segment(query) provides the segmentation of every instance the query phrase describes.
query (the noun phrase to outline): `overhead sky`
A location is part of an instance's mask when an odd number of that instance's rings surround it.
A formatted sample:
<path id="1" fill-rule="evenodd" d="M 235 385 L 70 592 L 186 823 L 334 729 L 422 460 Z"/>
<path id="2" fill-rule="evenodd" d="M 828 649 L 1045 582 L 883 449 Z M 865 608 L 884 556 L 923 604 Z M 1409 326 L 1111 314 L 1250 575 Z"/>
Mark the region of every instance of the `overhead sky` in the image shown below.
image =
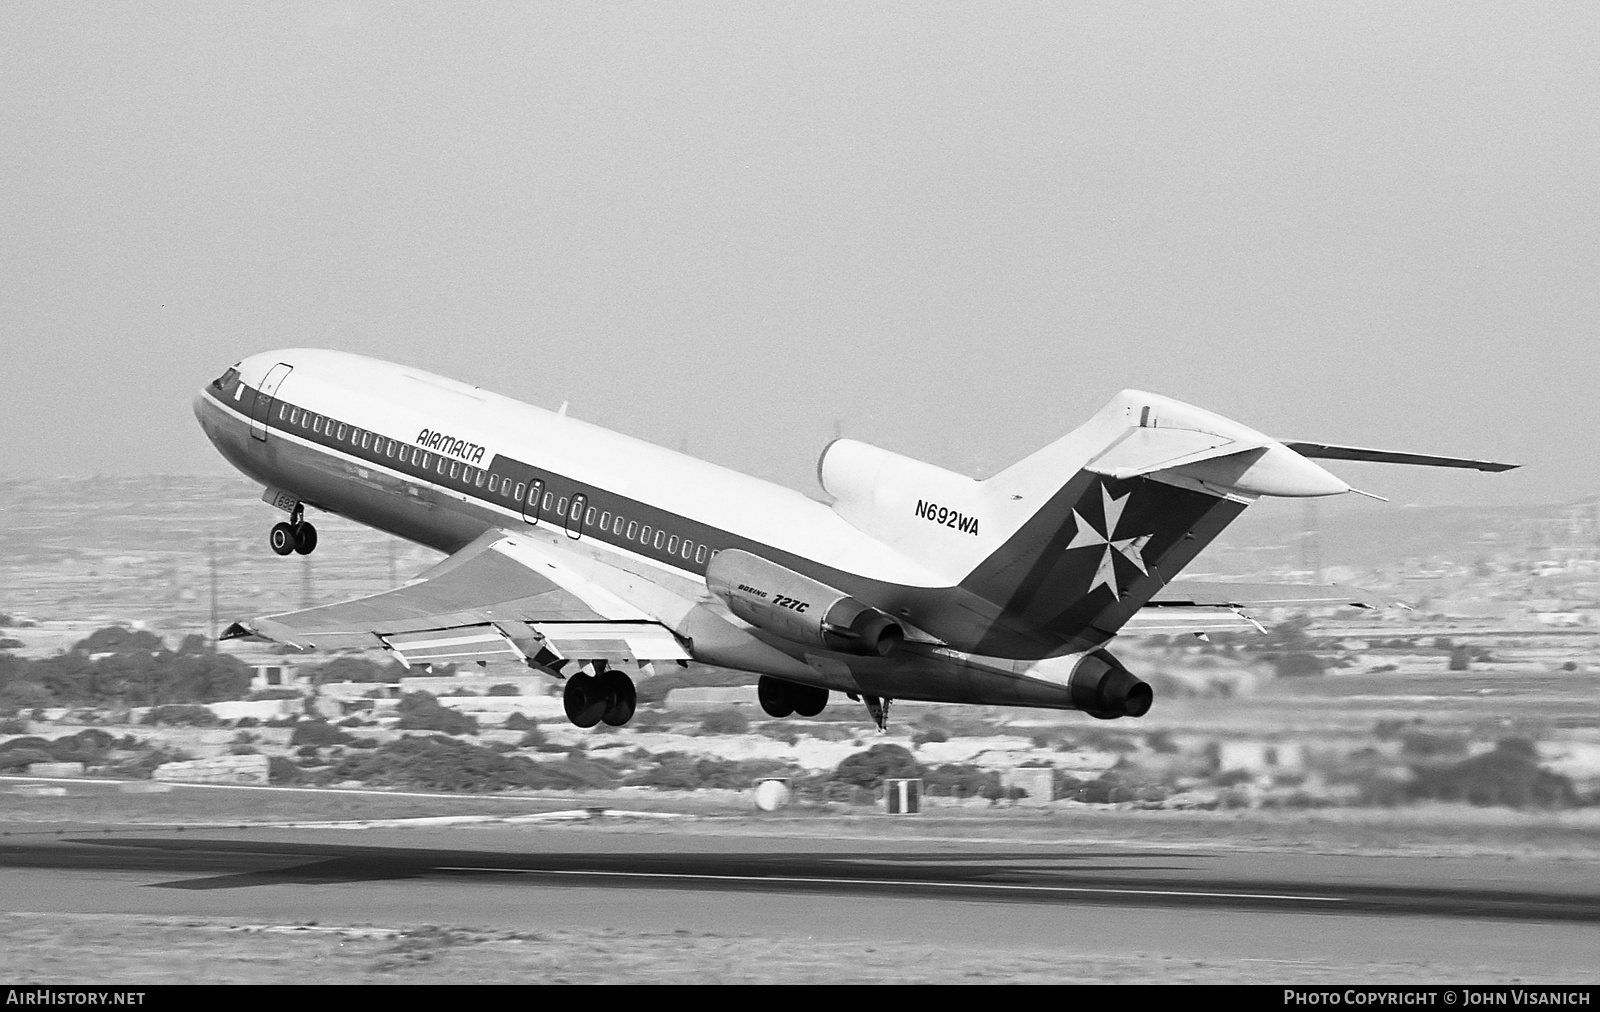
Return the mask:
<path id="1" fill-rule="evenodd" d="M 191 393 L 243 355 L 275 347 L 330 346 L 413 364 L 499 391 L 811 491 L 817 452 L 835 431 L 983 476 L 1072 429 L 1124 386 L 1189 400 L 1278 436 L 1514 460 L 1527 466 L 1507 476 L 1333 464 L 1351 483 L 1410 502 L 1553 502 L 1600 492 L 1600 13 L 1587 3 L 925 4 L 319 3 L 7 3 L 0 13 L 0 476 L 228 472 L 190 416 Z"/>

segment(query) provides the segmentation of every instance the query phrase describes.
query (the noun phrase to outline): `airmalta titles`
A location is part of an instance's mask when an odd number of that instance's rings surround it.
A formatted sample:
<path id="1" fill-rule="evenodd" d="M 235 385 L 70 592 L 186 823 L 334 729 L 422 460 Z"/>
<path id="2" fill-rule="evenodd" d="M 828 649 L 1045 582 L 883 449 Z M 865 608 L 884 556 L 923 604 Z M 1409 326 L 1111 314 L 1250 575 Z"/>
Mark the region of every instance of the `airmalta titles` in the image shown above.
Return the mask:
<path id="1" fill-rule="evenodd" d="M 428 429 L 423 429 L 417 438 L 416 443 L 426 449 L 433 450 L 443 454 L 456 457 L 470 464 L 479 464 L 483 459 L 486 448 Z"/>

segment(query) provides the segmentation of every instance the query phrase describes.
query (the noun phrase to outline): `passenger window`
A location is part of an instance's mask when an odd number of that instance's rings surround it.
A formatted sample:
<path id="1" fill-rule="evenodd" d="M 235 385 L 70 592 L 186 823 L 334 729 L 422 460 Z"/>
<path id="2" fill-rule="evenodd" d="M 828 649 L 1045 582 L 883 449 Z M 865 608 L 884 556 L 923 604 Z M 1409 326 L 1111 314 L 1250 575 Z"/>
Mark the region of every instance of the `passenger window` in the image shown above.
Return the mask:
<path id="1" fill-rule="evenodd" d="M 604 511 L 601 513 L 599 527 L 603 530 L 607 530 L 610 526 L 610 515 L 609 511 Z"/>
<path id="2" fill-rule="evenodd" d="M 637 522 L 628 522 L 625 537 L 631 541 L 635 536 L 637 531 Z M 621 522 L 619 517 L 619 523 Z"/>
<path id="3" fill-rule="evenodd" d="M 658 550 L 662 548 L 663 542 L 665 535 L 665 531 L 658 530 L 655 535 L 653 546 Z"/>
<path id="4" fill-rule="evenodd" d="M 297 408 L 290 411 L 289 422 L 291 425 L 298 424 L 300 420 L 301 414 L 301 410 Z"/>
<path id="5" fill-rule="evenodd" d="M 648 546 L 653 528 L 649 525 L 644 525 L 640 532 L 640 542 Z"/>
<path id="6" fill-rule="evenodd" d="M 427 469 L 431 465 L 432 461 L 431 454 L 427 452 L 423 452 L 421 455 L 423 469 Z"/>
<path id="7" fill-rule="evenodd" d="M 449 470 L 449 476 L 453 479 L 458 478 L 460 471 L 460 464 L 456 461 L 452 461 Z"/>
<path id="8" fill-rule="evenodd" d="M 669 554 L 674 554 L 677 550 L 679 539 L 675 534 L 669 537 L 666 549 Z"/>
<path id="9" fill-rule="evenodd" d="M 567 497 L 560 497 L 557 502 L 556 509 L 556 514 L 563 517 L 566 515 L 567 503 Z"/>
<path id="10" fill-rule="evenodd" d="M 688 560 L 691 558 L 692 554 L 693 543 L 687 539 L 684 539 L 681 555 L 683 559 Z"/>
<path id="11" fill-rule="evenodd" d="M 525 484 L 520 482 L 516 484 L 514 495 L 520 501 L 524 492 Z"/>
<path id="12" fill-rule="evenodd" d="M 280 400 L 279 405 L 280 409 L 279 416 L 280 421 L 286 420 L 288 412 L 288 405 Z"/>
<path id="13" fill-rule="evenodd" d="M 487 487 L 489 492 L 492 493 L 497 492 L 499 481 L 498 475 L 493 474 L 491 473 L 488 478 L 488 483 Z"/>
<path id="14" fill-rule="evenodd" d="M 476 471 L 474 480 L 477 487 L 483 487 L 485 483 L 485 472 L 480 470 Z"/>
<path id="15" fill-rule="evenodd" d="M 615 519 L 613 533 L 620 535 L 623 533 L 624 527 L 624 518 L 619 514 Z"/>
<path id="16" fill-rule="evenodd" d="M 707 551 L 707 545 L 701 544 L 697 550 L 695 561 L 697 564 L 705 562 Z"/>
<path id="17" fill-rule="evenodd" d="M 553 493 L 547 493 L 544 494 L 543 505 L 542 507 L 544 511 L 549 511 L 552 506 Z"/>
<path id="18" fill-rule="evenodd" d="M 593 525 L 595 519 L 596 511 L 593 507 L 589 507 L 586 512 L 584 518 L 584 523 L 587 525 Z"/>
<path id="19" fill-rule="evenodd" d="M 338 423 L 337 433 L 335 438 L 342 441 L 346 437 L 347 429 L 347 425 L 344 423 Z"/>
<path id="20" fill-rule="evenodd" d="M 322 430 L 322 418 L 319 414 L 315 416 L 313 416 L 312 427 L 313 432 L 320 434 Z"/>
<path id="21" fill-rule="evenodd" d="M 362 448 L 365 450 L 370 448 L 371 440 L 371 433 L 369 432 L 363 434 L 362 441 Z"/>

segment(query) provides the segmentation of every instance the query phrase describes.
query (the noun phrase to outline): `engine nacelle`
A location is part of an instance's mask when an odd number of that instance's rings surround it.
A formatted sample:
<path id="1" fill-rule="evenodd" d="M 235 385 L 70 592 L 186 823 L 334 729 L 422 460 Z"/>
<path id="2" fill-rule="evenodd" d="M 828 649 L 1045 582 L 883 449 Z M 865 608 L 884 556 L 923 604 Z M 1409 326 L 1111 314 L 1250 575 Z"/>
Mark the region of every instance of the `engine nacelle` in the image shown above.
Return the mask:
<path id="1" fill-rule="evenodd" d="M 1125 716 L 1139 717 L 1148 712 L 1153 700 L 1153 691 L 1150 686 L 1131 674 L 1109 653 L 1103 649 L 1093 651 L 1082 658 L 1074 668 L 1069 680 L 1072 703 L 1081 710 L 1097 718 L 1108 719 Z"/>
<path id="2" fill-rule="evenodd" d="M 969 539 L 976 551 L 981 516 L 987 513 L 981 484 L 969 477 L 862 442 L 841 438 L 829 443 L 818 461 L 818 479 L 823 489 L 834 498 L 833 510 L 854 526 L 915 556 L 920 554 L 919 546 L 905 542 L 933 537 L 936 524 L 971 537 L 954 541 L 941 535 L 928 547 L 948 556 L 953 544 L 965 548 Z"/>
<path id="3" fill-rule="evenodd" d="M 706 575 L 708 588 L 726 603 L 735 615 L 757 627 L 795 642 L 818 645 L 833 651 L 870 656 L 885 656 L 904 642 L 904 629 L 890 616 L 816 580 L 742 550 L 728 549 L 718 552 L 708 564 Z"/>

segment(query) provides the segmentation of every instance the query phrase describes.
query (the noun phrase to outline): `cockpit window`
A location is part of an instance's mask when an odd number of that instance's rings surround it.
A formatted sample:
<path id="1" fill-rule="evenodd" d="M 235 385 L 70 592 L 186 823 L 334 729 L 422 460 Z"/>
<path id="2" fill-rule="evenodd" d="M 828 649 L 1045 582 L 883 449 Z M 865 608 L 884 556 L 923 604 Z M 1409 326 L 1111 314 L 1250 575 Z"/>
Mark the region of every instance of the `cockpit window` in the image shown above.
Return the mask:
<path id="1" fill-rule="evenodd" d="M 231 367 L 211 383 L 212 387 L 220 391 L 225 389 L 230 386 L 239 374 L 237 368 Z"/>

